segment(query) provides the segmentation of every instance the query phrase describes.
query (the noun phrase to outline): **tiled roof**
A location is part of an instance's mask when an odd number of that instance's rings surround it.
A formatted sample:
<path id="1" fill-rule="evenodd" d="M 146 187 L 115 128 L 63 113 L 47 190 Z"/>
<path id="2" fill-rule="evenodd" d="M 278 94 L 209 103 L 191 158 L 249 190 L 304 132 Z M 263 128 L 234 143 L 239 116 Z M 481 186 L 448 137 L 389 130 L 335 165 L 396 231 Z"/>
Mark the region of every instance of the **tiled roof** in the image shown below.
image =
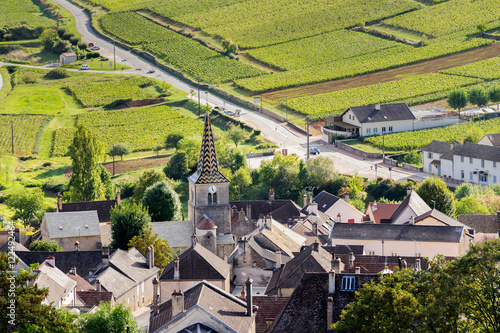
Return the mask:
<path id="1" fill-rule="evenodd" d="M 487 215 L 467 214 L 463 214 L 458 216 L 458 220 L 471 228 L 475 228 L 474 229 L 476 233 L 493 233 L 497 234 L 500 229 L 500 217 L 496 214 Z"/>
<path id="2" fill-rule="evenodd" d="M 344 239 L 367 240 L 380 240 L 403 241 L 432 242 L 437 242 L 460 243 L 465 227 L 415 225 L 385 224 L 369 224 L 347 223 L 336 223 L 332 229 L 330 236 L 331 239 Z"/>
<path id="3" fill-rule="evenodd" d="M 203 214 L 198 221 L 195 226 L 197 229 L 202 230 L 212 230 L 217 228 L 217 227 L 214 223 L 209 217 L 204 214 Z"/>
<path id="4" fill-rule="evenodd" d="M 341 200 L 340 198 L 330 193 L 323 190 L 312 200 L 316 203 L 317 203 L 318 211 L 324 213 L 328 210 L 339 200 Z M 308 209 L 309 205 L 308 203 L 301 211 L 301 213 L 305 214 L 309 214 Z"/>
<path id="5" fill-rule="evenodd" d="M 377 203 L 377 208 L 374 212 L 373 207 L 374 203 L 370 201 L 369 206 L 372 210 L 373 218 L 375 223 L 379 224 L 382 219 L 389 219 L 396 209 L 398 208 L 399 204 L 383 203 Z M 366 216 L 368 216 L 367 211 L 368 213 L 368 207 L 366 213 L 365 211 Z"/>
<path id="6" fill-rule="evenodd" d="M 415 218 L 414 223 L 417 224 L 418 222 L 423 220 L 428 217 L 432 217 L 444 223 L 449 226 L 457 226 L 461 227 L 470 228 L 469 227 L 458 221 L 435 209 L 433 209 Z"/>
<path id="7" fill-rule="evenodd" d="M 425 258 L 421 257 L 407 257 L 387 256 L 365 255 L 355 255 L 354 263 L 353 267 L 360 267 L 360 274 L 377 274 L 383 270 L 387 266 L 390 270 L 394 271 L 394 267 L 399 267 L 399 258 L 403 259 L 407 262 L 407 267 L 412 268 L 416 268 L 416 260 L 420 259 L 421 270 L 428 270 L 428 262 Z M 345 269 L 348 269 L 349 255 L 342 255 L 340 257 L 345 266 Z"/>
<path id="8" fill-rule="evenodd" d="M 484 136 L 480 141 L 484 140 L 488 140 L 494 146 L 500 146 L 500 133 L 496 133 L 494 134 L 489 134 Z"/>
<path id="9" fill-rule="evenodd" d="M 327 248 L 326 249 L 336 257 L 340 255 L 348 254 L 352 251 L 354 255 L 362 255 L 364 252 L 364 245 L 338 245 Z"/>
<path id="10" fill-rule="evenodd" d="M 277 295 L 280 288 L 295 288 L 300 281 L 304 272 L 328 272 L 331 268 L 331 261 L 332 257 L 330 253 L 321 248 L 318 244 L 314 244 L 307 247 L 294 258 L 281 267 L 274 271 L 266 290 L 266 295 Z"/>
<path id="11" fill-rule="evenodd" d="M 59 212 L 70 212 L 93 211 L 97 211 L 98 219 L 99 217 L 99 222 L 111 222 L 110 214 L 110 210 L 117 204 L 117 200 L 113 200 L 91 201 L 84 202 L 62 203 L 62 208 Z"/>
<path id="12" fill-rule="evenodd" d="M 267 321 L 274 321 L 275 319 L 281 312 L 287 303 L 290 297 L 280 297 L 272 296 L 268 297 L 264 296 L 257 296 L 253 298 L 253 303 L 259 308 L 257 312 L 255 321 L 256 329 L 256 333 L 265 333 L 268 328 Z"/>
<path id="13" fill-rule="evenodd" d="M 276 263 L 276 251 L 274 251 L 267 249 L 263 247 L 257 242 L 255 241 L 254 237 L 251 237 L 248 241 L 248 246 L 255 251 L 258 255 L 267 260 L 273 263 Z M 289 261 L 293 258 L 285 254 L 285 252 L 281 252 L 281 263 L 285 263 Z M 267 268 L 274 268 L 274 264 L 269 267 Z"/>
<path id="14" fill-rule="evenodd" d="M 97 215 L 97 211 L 82 211 L 80 212 L 67 212 L 45 213 L 44 219 L 47 226 L 49 237 L 52 239 L 72 237 L 79 237 L 100 236 L 101 232 Z"/>
<path id="15" fill-rule="evenodd" d="M 191 246 L 191 237 L 194 233 L 194 226 L 192 221 L 170 221 L 166 222 L 155 222 L 150 224 L 153 226 L 153 233 L 157 233 L 161 239 L 168 241 L 171 247 L 176 248 L 182 248 Z"/>
<path id="16" fill-rule="evenodd" d="M 403 212 L 405 208 L 409 206 L 413 210 L 417 216 L 421 215 L 431 210 L 431 209 L 419 195 L 412 189 L 411 190 L 410 194 L 406 196 L 406 197 L 403 201 L 394 212 L 389 219 L 393 221 Z"/>
<path id="17" fill-rule="evenodd" d="M 91 285 L 79 275 L 77 274 L 73 274 L 73 272 L 71 271 L 66 274 L 66 275 L 77 283 L 76 288 L 77 291 L 85 291 L 94 290 L 95 288 Z"/>
<path id="18" fill-rule="evenodd" d="M 220 171 L 217 157 L 215 144 L 212 131 L 208 111 L 205 117 L 205 122 L 201 146 L 199 161 L 197 171 L 190 176 L 189 180 L 196 184 L 223 183 L 230 182 Z"/>
<path id="19" fill-rule="evenodd" d="M 184 292 L 184 308 L 186 313 L 197 306 L 210 314 L 214 319 L 223 323 L 235 332 L 249 332 L 255 320 L 255 313 L 251 316 L 246 316 L 246 302 L 245 302 L 213 285 L 209 282 L 203 281 Z M 172 299 L 159 304 L 159 314 L 150 316 L 149 333 L 157 332 L 172 320 Z"/>
<path id="20" fill-rule="evenodd" d="M 101 291 L 101 292 L 93 290 L 91 291 L 83 291 L 77 290 L 77 294 L 80 298 L 86 304 L 90 307 L 97 306 L 102 302 L 111 302 L 113 299 L 113 293 L 111 292 Z"/>
<path id="21" fill-rule="evenodd" d="M 253 220 L 258 220 L 260 215 L 267 215 L 271 214 L 273 219 L 283 224 L 292 221 L 296 218 L 300 217 L 300 207 L 296 203 L 291 200 L 258 200 L 254 201 L 230 201 L 231 207 L 235 206 L 239 212 L 241 209 L 246 212 L 247 205 L 250 205 L 251 209 L 251 214 L 250 218 Z"/>
<path id="22" fill-rule="evenodd" d="M 320 243 L 322 245 L 327 242 L 327 237 L 330 231 L 321 225 L 318 226 L 318 235 L 314 235 L 312 228 L 312 224 L 307 221 L 305 222 L 299 222 L 294 225 L 291 229 L 293 231 L 306 238 L 306 241 L 304 245 L 308 246 L 316 242 Z M 327 236 L 323 237 L 320 236 Z"/>
<path id="23" fill-rule="evenodd" d="M 356 117 L 360 123 L 368 123 L 389 121 L 406 120 L 411 120 L 416 119 L 411 111 L 405 103 L 398 103 L 394 104 L 380 104 L 380 110 L 376 110 L 374 105 L 350 107 L 346 112 L 350 109 Z"/>
<path id="24" fill-rule="evenodd" d="M 46 261 L 39 266 L 40 272 L 35 279 L 35 284 L 40 288 L 49 288 L 49 293 L 47 297 L 48 303 L 54 302 L 56 304 L 64 297 L 73 290 L 78 283 L 67 276 L 59 269 L 51 265 Z"/>
<path id="25" fill-rule="evenodd" d="M 228 278 L 230 269 L 230 265 L 198 243 L 193 247 L 189 248 L 179 255 L 179 266 L 180 280 L 222 280 Z M 171 261 L 164 269 L 160 277 L 160 281 L 173 280 L 174 278 L 174 268 L 175 262 Z"/>
<path id="26" fill-rule="evenodd" d="M 272 221 L 272 230 L 264 229 L 259 233 L 254 236 L 255 241 L 261 246 L 271 251 L 275 252 L 279 249 L 285 254 L 292 258 L 294 252 L 300 252 L 301 247 L 306 242 L 306 238 L 283 226 L 279 223 L 275 221 Z"/>
<path id="27" fill-rule="evenodd" d="M 500 162 L 500 147 L 483 145 L 467 142 L 464 145 L 457 148 L 453 151 L 453 156 L 462 156 L 469 157 L 491 161 Z"/>
<path id="28" fill-rule="evenodd" d="M 426 152 L 430 152 L 442 154 L 445 154 L 449 152 L 460 145 L 459 143 L 453 143 L 434 140 L 432 142 L 422 148 L 421 150 Z"/>
<path id="29" fill-rule="evenodd" d="M 25 246 L 21 244 L 16 241 L 13 242 L 14 247 L 14 251 L 29 251 L 29 249 L 25 247 Z M 0 248 L 0 252 L 6 252 L 10 251 L 9 247 L 9 243 L 7 242 Z"/>

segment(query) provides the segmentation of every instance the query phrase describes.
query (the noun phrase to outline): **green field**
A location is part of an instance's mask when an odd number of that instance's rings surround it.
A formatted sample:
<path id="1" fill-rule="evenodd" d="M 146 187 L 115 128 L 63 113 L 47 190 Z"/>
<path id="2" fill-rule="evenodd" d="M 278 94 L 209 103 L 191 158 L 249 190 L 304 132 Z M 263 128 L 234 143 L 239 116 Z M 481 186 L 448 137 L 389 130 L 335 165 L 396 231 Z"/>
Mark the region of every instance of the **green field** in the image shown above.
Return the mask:
<path id="1" fill-rule="evenodd" d="M 11 27 L 19 26 L 23 24 L 35 27 L 47 27 L 55 25 L 54 21 L 41 15 L 41 11 L 39 7 L 34 4 L 31 0 L 2 0 L 0 6 L 0 27 L 10 26 Z"/>
<path id="2" fill-rule="evenodd" d="M 41 132 L 49 119 L 45 116 L 39 115 L 12 115 L 0 114 L 0 154 L 8 154 L 12 152 L 12 137 L 14 138 L 14 153 L 21 155 L 30 154 L 34 153 L 36 148 L 37 138 L 41 136 Z M 12 131 L 13 129 L 14 135 L 12 136 Z"/>
<path id="3" fill-rule="evenodd" d="M 490 59 L 470 64 L 441 71 L 441 73 L 451 74 L 472 77 L 480 78 L 486 80 L 492 80 L 500 78 L 500 57 L 496 57 Z"/>
<path id="4" fill-rule="evenodd" d="M 27 114 L 56 114 L 65 110 L 66 106 L 64 95 L 65 94 L 61 87 L 55 85 L 49 86 L 43 85 L 32 84 L 28 85 L 17 85 L 12 91 L 8 98 L 0 103 L 0 113 Z"/>

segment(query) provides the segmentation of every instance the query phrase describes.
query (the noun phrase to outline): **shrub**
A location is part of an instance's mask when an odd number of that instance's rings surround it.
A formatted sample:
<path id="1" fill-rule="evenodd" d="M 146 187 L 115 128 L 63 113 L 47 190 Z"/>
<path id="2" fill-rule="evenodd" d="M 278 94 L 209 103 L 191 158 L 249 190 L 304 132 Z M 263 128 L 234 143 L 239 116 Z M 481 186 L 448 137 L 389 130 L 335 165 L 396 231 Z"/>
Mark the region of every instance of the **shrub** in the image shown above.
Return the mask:
<path id="1" fill-rule="evenodd" d="M 74 34 L 70 32 L 67 32 L 63 33 L 63 34 L 61 38 L 65 40 L 70 40 L 70 38 L 74 37 Z"/>
<path id="2" fill-rule="evenodd" d="M 57 67 L 55 68 L 45 75 L 46 78 L 53 79 L 62 79 L 70 76 L 67 70 L 63 68 L 59 67 Z"/>
<path id="3" fill-rule="evenodd" d="M 77 46 L 80 41 L 78 37 L 73 36 L 72 38 L 71 36 L 69 40 L 70 42 L 73 46 Z"/>

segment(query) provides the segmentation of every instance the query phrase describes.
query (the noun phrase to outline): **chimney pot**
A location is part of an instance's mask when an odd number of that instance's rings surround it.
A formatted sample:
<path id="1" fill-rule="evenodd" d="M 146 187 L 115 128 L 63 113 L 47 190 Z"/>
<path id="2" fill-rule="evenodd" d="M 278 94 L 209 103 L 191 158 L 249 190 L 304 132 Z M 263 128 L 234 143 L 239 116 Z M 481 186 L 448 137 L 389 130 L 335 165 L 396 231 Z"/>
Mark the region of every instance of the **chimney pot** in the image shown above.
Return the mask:
<path id="1" fill-rule="evenodd" d="M 277 268 L 281 267 L 282 262 L 281 259 L 281 255 L 282 253 L 280 249 L 279 248 L 276 252 L 276 263 L 275 267 Z"/>
<path id="2" fill-rule="evenodd" d="M 341 221 L 341 215 L 342 214 L 338 213 L 337 218 L 337 222 L 340 223 Z"/>
<path id="3" fill-rule="evenodd" d="M 360 274 L 360 267 L 355 267 L 355 274 Z"/>
<path id="4" fill-rule="evenodd" d="M 318 236 L 318 226 L 317 222 L 313 222 L 312 225 L 312 232 L 314 236 Z"/>
<path id="5" fill-rule="evenodd" d="M 154 248 L 152 245 L 148 247 L 146 253 L 146 264 L 149 270 L 150 269 L 154 267 Z"/>
<path id="6" fill-rule="evenodd" d="M 335 292 L 335 276 L 336 272 L 334 270 L 330 270 L 329 275 L 329 294 L 334 294 Z"/>
<path id="7" fill-rule="evenodd" d="M 373 212 L 377 211 L 378 207 L 378 205 L 376 201 L 375 201 L 372 206 L 372 210 Z"/>
<path id="8" fill-rule="evenodd" d="M 239 222 L 245 222 L 245 220 L 246 216 L 244 210 L 243 212 L 243 208 L 241 208 L 241 211 L 239 213 Z"/>
<path id="9" fill-rule="evenodd" d="M 154 278 L 152 282 L 153 282 L 153 314 L 155 315 L 159 313 L 158 308 L 158 284 L 159 282 L 157 278 Z"/>
<path id="10" fill-rule="evenodd" d="M 192 240 L 191 245 L 192 247 L 196 247 L 195 246 L 197 242 L 197 238 L 195 234 L 194 233 L 191 237 L 191 242 Z"/>
<path id="11" fill-rule="evenodd" d="M 309 206 L 309 213 L 312 214 L 318 215 L 318 206 L 316 202 L 312 201 Z"/>
<path id="12" fill-rule="evenodd" d="M 172 317 L 174 317 L 185 311 L 184 306 L 184 295 L 180 289 L 178 292 L 175 289 L 172 295 Z"/>
<path id="13" fill-rule="evenodd" d="M 249 277 L 248 276 L 246 283 L 247 301 L 247 307 L 246 316 L 252 316 L 253 311 L 252 296 L 252 286 L 253 280 Z"/>

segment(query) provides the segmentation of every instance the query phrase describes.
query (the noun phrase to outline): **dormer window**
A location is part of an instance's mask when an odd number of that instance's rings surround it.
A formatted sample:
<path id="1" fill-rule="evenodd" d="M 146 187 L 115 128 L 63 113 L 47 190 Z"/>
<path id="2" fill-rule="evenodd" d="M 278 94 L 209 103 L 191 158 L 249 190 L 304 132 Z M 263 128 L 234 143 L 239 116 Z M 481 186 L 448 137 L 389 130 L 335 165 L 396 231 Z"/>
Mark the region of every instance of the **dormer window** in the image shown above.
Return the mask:
<path id="1" fill-rule="evenodd" d="M 354 292 L 356 289 L 355 285 L 356 279 L 356 277 L 354 276 L 345 276 L 343 277 L 342 278 L 341 287 L 341 291 L 349 291 Z"/>

